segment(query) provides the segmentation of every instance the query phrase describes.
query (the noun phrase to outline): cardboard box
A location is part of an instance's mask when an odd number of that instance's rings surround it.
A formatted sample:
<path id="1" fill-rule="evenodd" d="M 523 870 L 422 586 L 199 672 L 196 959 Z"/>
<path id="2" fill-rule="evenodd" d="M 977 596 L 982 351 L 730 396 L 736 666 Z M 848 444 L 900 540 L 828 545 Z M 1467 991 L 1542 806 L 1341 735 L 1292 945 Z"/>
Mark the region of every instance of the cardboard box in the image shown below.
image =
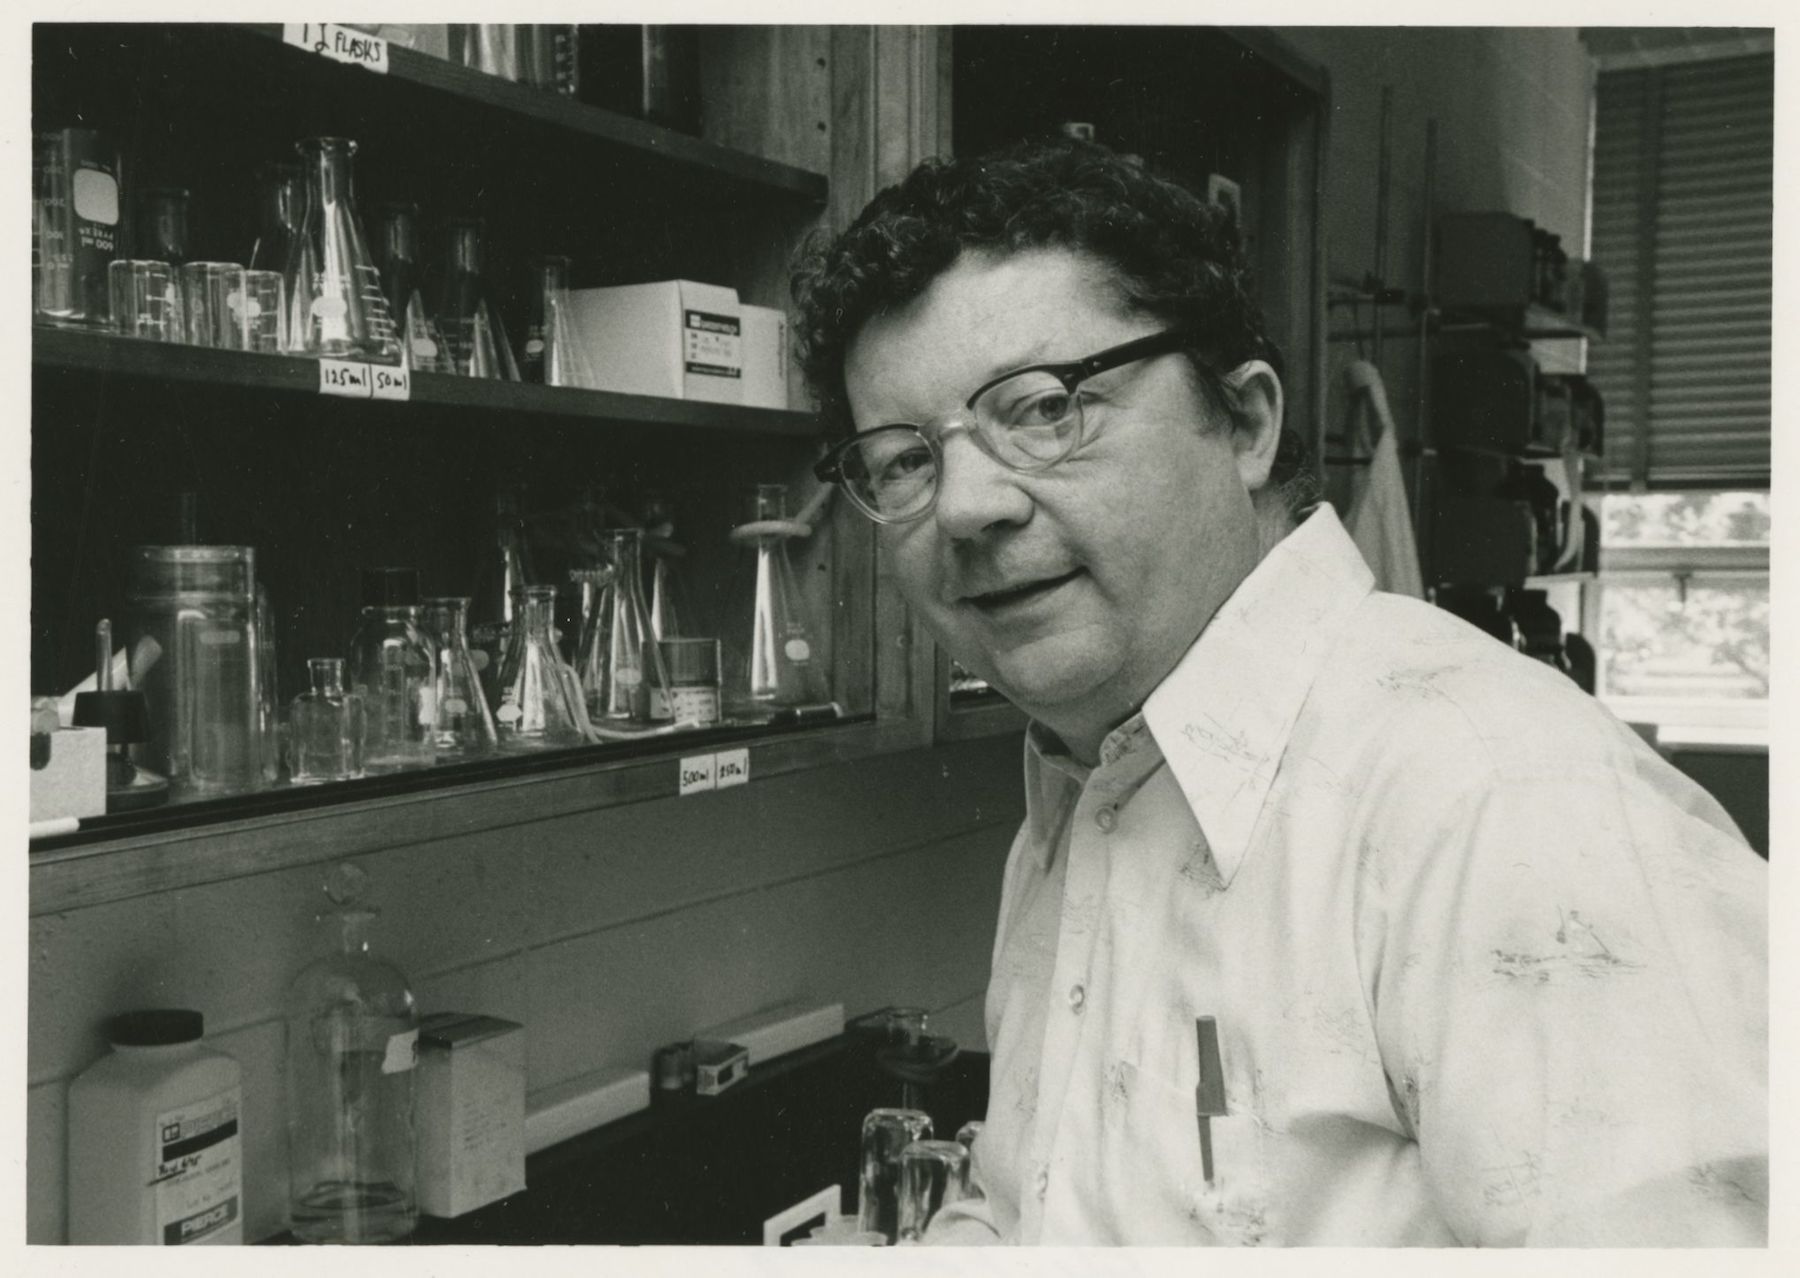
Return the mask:
<path id="1" fill-rule="evenodd" d="M 743 350 L 743 403 L 747 406 L 781 409 L 789 408 L 788 374 L 790 357 L 787 314 L 782 310 L 741 303 Z"/>
<path id="2" fill-rule="evenodd" d="M 106 729 L 96 728 L 66 728 L 35 736 L 43 738 L 33 742 L 29 790 L 29 820 L 34 823 L 64 818 L 85 818 L 106 813 Z M 41 757 L 43 766 L 36 766 Z"/>
<path id="3" fill-rule="evenodd" d="M 420 1026 L 415 1122 L 417 1134 L 417 1194 L 420 1210 L 434 1216 L 453 1218 L 525 1189 L 525 1069 L 524 1028 L 517 1023 L 483 1015 L 448 1012 L 425 1017 Z"/>
<path id="4" fill-rule="evenodd" d="M 722 403 L 742 403 L 744 371 L 742 320 L 736 291 L 726 287 L 679 280 L 636 285 L 576 290 L 571 294 L 574 320 L 587 346 L 595 381 L 592 389 Z"/>

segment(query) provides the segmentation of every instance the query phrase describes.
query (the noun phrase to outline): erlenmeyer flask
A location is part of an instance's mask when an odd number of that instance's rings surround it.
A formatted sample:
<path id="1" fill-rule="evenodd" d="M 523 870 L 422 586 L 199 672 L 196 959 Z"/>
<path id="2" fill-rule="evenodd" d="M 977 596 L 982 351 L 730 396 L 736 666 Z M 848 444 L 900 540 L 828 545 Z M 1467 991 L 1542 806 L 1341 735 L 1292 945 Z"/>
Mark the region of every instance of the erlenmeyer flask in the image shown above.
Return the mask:
<path id="1" fill-rule="evenodd" d="M 373 250 L 390 312 L 400 327 L 403 359 L 410 371 L 442 373 L 453 372 L 449 356 L 434 320 L 427 313 L 420 296 L 420 268 L 417 225 L 417 206 L 410 203 L 389 203 L 378 206 Z"/>
<path id="2" fill-rule="evenodd" d="M 763 717 L 778 707 L 824 704 L 830 700 L 826 673 L 819 660 L 812 629 L 789 557 L 788 541 L 804 527 L 786 520 L 786 485 L 758 484 L 751 498 L 751 521 L 734 532 L 733 537 L 748 548 L 739 569 L 740 577 L 738 612 L 730 621 L 735 631 L 727 691 L 728 713 L 738 717 Z"/>
<path id="3" fill-rule="evenodd" d="M 597 589 L 594 612 L 585 627 L 581 655 L 577 666 L 589 719 L 597 725 L 649 725 L 652 720 L 653 699 L 666 720 L 669 682 L 660 651 L 650 627 L 649 611 L 643 595 L 640 564 L 640 529 L 610 529 L 604 533 L 610 572 Z"/>
<path id="4" fill-rule="evenodd" d="M 573 680 L 568 677 L 552 635 L 556 589 L 552 586 L 527 586 L 522 620 L 514 626 L 500 676 L 501 692 L 495 717 L 499 746 L 510 751 L 567 747 L 581 744 L 587 739 L 581 727 L 582 717 L 570 698 Z"/>
<path id="5" fill-rule="evenodd" d="M 512 24 L 485 24 L 451 23 L 449 27 L 450 60 L 463 66 L 516 82 L 522 78 L 516 26 Z"/>
<path id="6" fill-rule="evenodd" d="M 266 163 L 258 166 L 255 177 L 258 187 L 259 229 L 250 253 L 247 269 L 281 272 L 286 268 L 293 244 L 300 232 L 305 210 L 305 176 L 299 165 Z"/>
<path id="7" fill-rule="evenodd" d="M 500 690 L 499 675 L 515 624 L 523 609 L 525 587 L 534 576 L 518 490 L 507 486 L 496 494 L 493 538 L 478 565 L 468 616 L 472 656 L 490 707 L 499 705 Z"/>
<path id="8" fill-rule="evenodd" d="M 597 383 L 592 373 L 589 354 L 572 311 L 569 280 L 570 258 L 554 255 L 537 259 L 531 316 L 520 366 L 525 381 L 554 386 L 593 388 Z"/>
<path id="9" fill-rule="evenodd" d="M 455 374 L 515 381 L 519 380 L 518 368 L 484 280 L 483 221 L 477 217 L 458 217 L 446 223 L 446 254 L 431 300 L 437 326 L 447 346 Z"/>
<path id="10" fill-rule="evenodd" d="M 644 550 L 650 561 L 649 605 L 652 631 L 658 640 L 684 636 L 690 632 L 684 627 L 690 614 L 676 568 L 677 563 L 686 553 L 686 548 L 674 541 L 673 508 L 664 494 L 652 492 L 645 495 L 644 514 Z"/>
<path id="11" fill-rule="evenodd" d="M 498 747 L 496 729 L 467 640 L 466 621 L 469 602 L 468 597 L 438 597 L 425 600 L 422 612 L 422 627 L 436 649 L 437 673 L 434 735 L 438 762 L 450 762 L 489 755 Z"/>
<path id="12" fill-rule="evenodd" d="M 353 201 L 350 166 L 357 144 L 348 138 L 307 138 L 295 145 L 307 167 L 307 205 L 300 235 L 294 241 L 284 273 L 288 322 L 288 353 L 398 365 L 401 355 L 398 336 Z"/>

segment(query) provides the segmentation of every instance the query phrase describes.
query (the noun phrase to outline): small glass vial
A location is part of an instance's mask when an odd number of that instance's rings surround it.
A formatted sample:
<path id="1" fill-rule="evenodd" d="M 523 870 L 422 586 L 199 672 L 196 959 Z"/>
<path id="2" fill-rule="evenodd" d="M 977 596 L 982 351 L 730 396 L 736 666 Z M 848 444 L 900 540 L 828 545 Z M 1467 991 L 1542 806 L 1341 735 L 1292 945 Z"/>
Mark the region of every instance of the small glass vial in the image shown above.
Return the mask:
<path id="1" fill-rule="evenodd" d="M 362 696 L 344 688 L 344 661 L 338 658 L 315 658 L 308 661 L 312 688 L 294 699 L 290 709 L 291 779 L 294 784 L 309 784 L 357 778 L 363 775 L 363 752 L 366 726 Z"/>
<path id="2" fill-rule="evenodd" d="M 435 762 L 435 659 L 432 646 L 418 626 L 419 590 L 417 569 L 407 568 L 366 568 L 362 574 L 363 617 L 352 643 L 348 667 L 350 683 L 363 700 L 367 725 L 362 765 L 372 775 L 430 766 Z"/>
<path id="3" fill-rule="evenodd" d="M 243 1242 L 241 1075 L 236 1060 L 202 1045 L 204 1022 L 201 1012 L 183 1009 L 129 1011 L 112 1018 L 106 1029 L 113 1051 L 76 1078 L 69 1087 L 68 1168 L 69 1242 L 73 1244 L 238 1244 Z"/>

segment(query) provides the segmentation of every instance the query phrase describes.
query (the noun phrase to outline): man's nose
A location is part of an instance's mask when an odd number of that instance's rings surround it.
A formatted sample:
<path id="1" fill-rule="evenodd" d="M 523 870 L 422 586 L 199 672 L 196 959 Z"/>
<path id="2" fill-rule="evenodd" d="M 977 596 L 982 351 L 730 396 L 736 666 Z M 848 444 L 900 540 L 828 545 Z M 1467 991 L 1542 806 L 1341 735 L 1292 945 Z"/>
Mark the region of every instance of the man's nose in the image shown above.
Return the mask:
<path id="1" fill-rule="evenodd" d="M 974 538 L 994 526 L 1023 523 L 1030 515 L 1031 498 L 1019 482 L 1021 476 L 986 453 L 973 438 L 972 429 L 948 430 L 939 438 L 942 455 L 934 517 L 941 529 L 952 539 Z"/>

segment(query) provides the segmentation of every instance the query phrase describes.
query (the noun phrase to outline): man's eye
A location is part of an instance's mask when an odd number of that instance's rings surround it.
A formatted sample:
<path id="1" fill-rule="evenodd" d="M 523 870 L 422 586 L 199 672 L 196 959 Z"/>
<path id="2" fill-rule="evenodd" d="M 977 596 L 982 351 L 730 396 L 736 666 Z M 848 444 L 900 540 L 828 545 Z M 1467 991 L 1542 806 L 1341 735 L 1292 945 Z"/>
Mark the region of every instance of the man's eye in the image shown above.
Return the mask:
<path id="1" fill-rule="evenodd" d="M 916 477 L 919 472 L 933 466 L 933 459 L 928 448 L 920 446 L 907 449 L 892 456 L 878 460 L 870 467 L 872 477 L 877 484 L 891 484 L 903 482 Z"/>
<path id="2" fill-rule="evenodd" d="M 1057 425 L 1066 420 L 1073 410 L 1074 395 L 1058 386 L 1023 396 L 1004 404 L 1001 416 L 1001 423 L 1009 428 L 1022 429 Z"/>

